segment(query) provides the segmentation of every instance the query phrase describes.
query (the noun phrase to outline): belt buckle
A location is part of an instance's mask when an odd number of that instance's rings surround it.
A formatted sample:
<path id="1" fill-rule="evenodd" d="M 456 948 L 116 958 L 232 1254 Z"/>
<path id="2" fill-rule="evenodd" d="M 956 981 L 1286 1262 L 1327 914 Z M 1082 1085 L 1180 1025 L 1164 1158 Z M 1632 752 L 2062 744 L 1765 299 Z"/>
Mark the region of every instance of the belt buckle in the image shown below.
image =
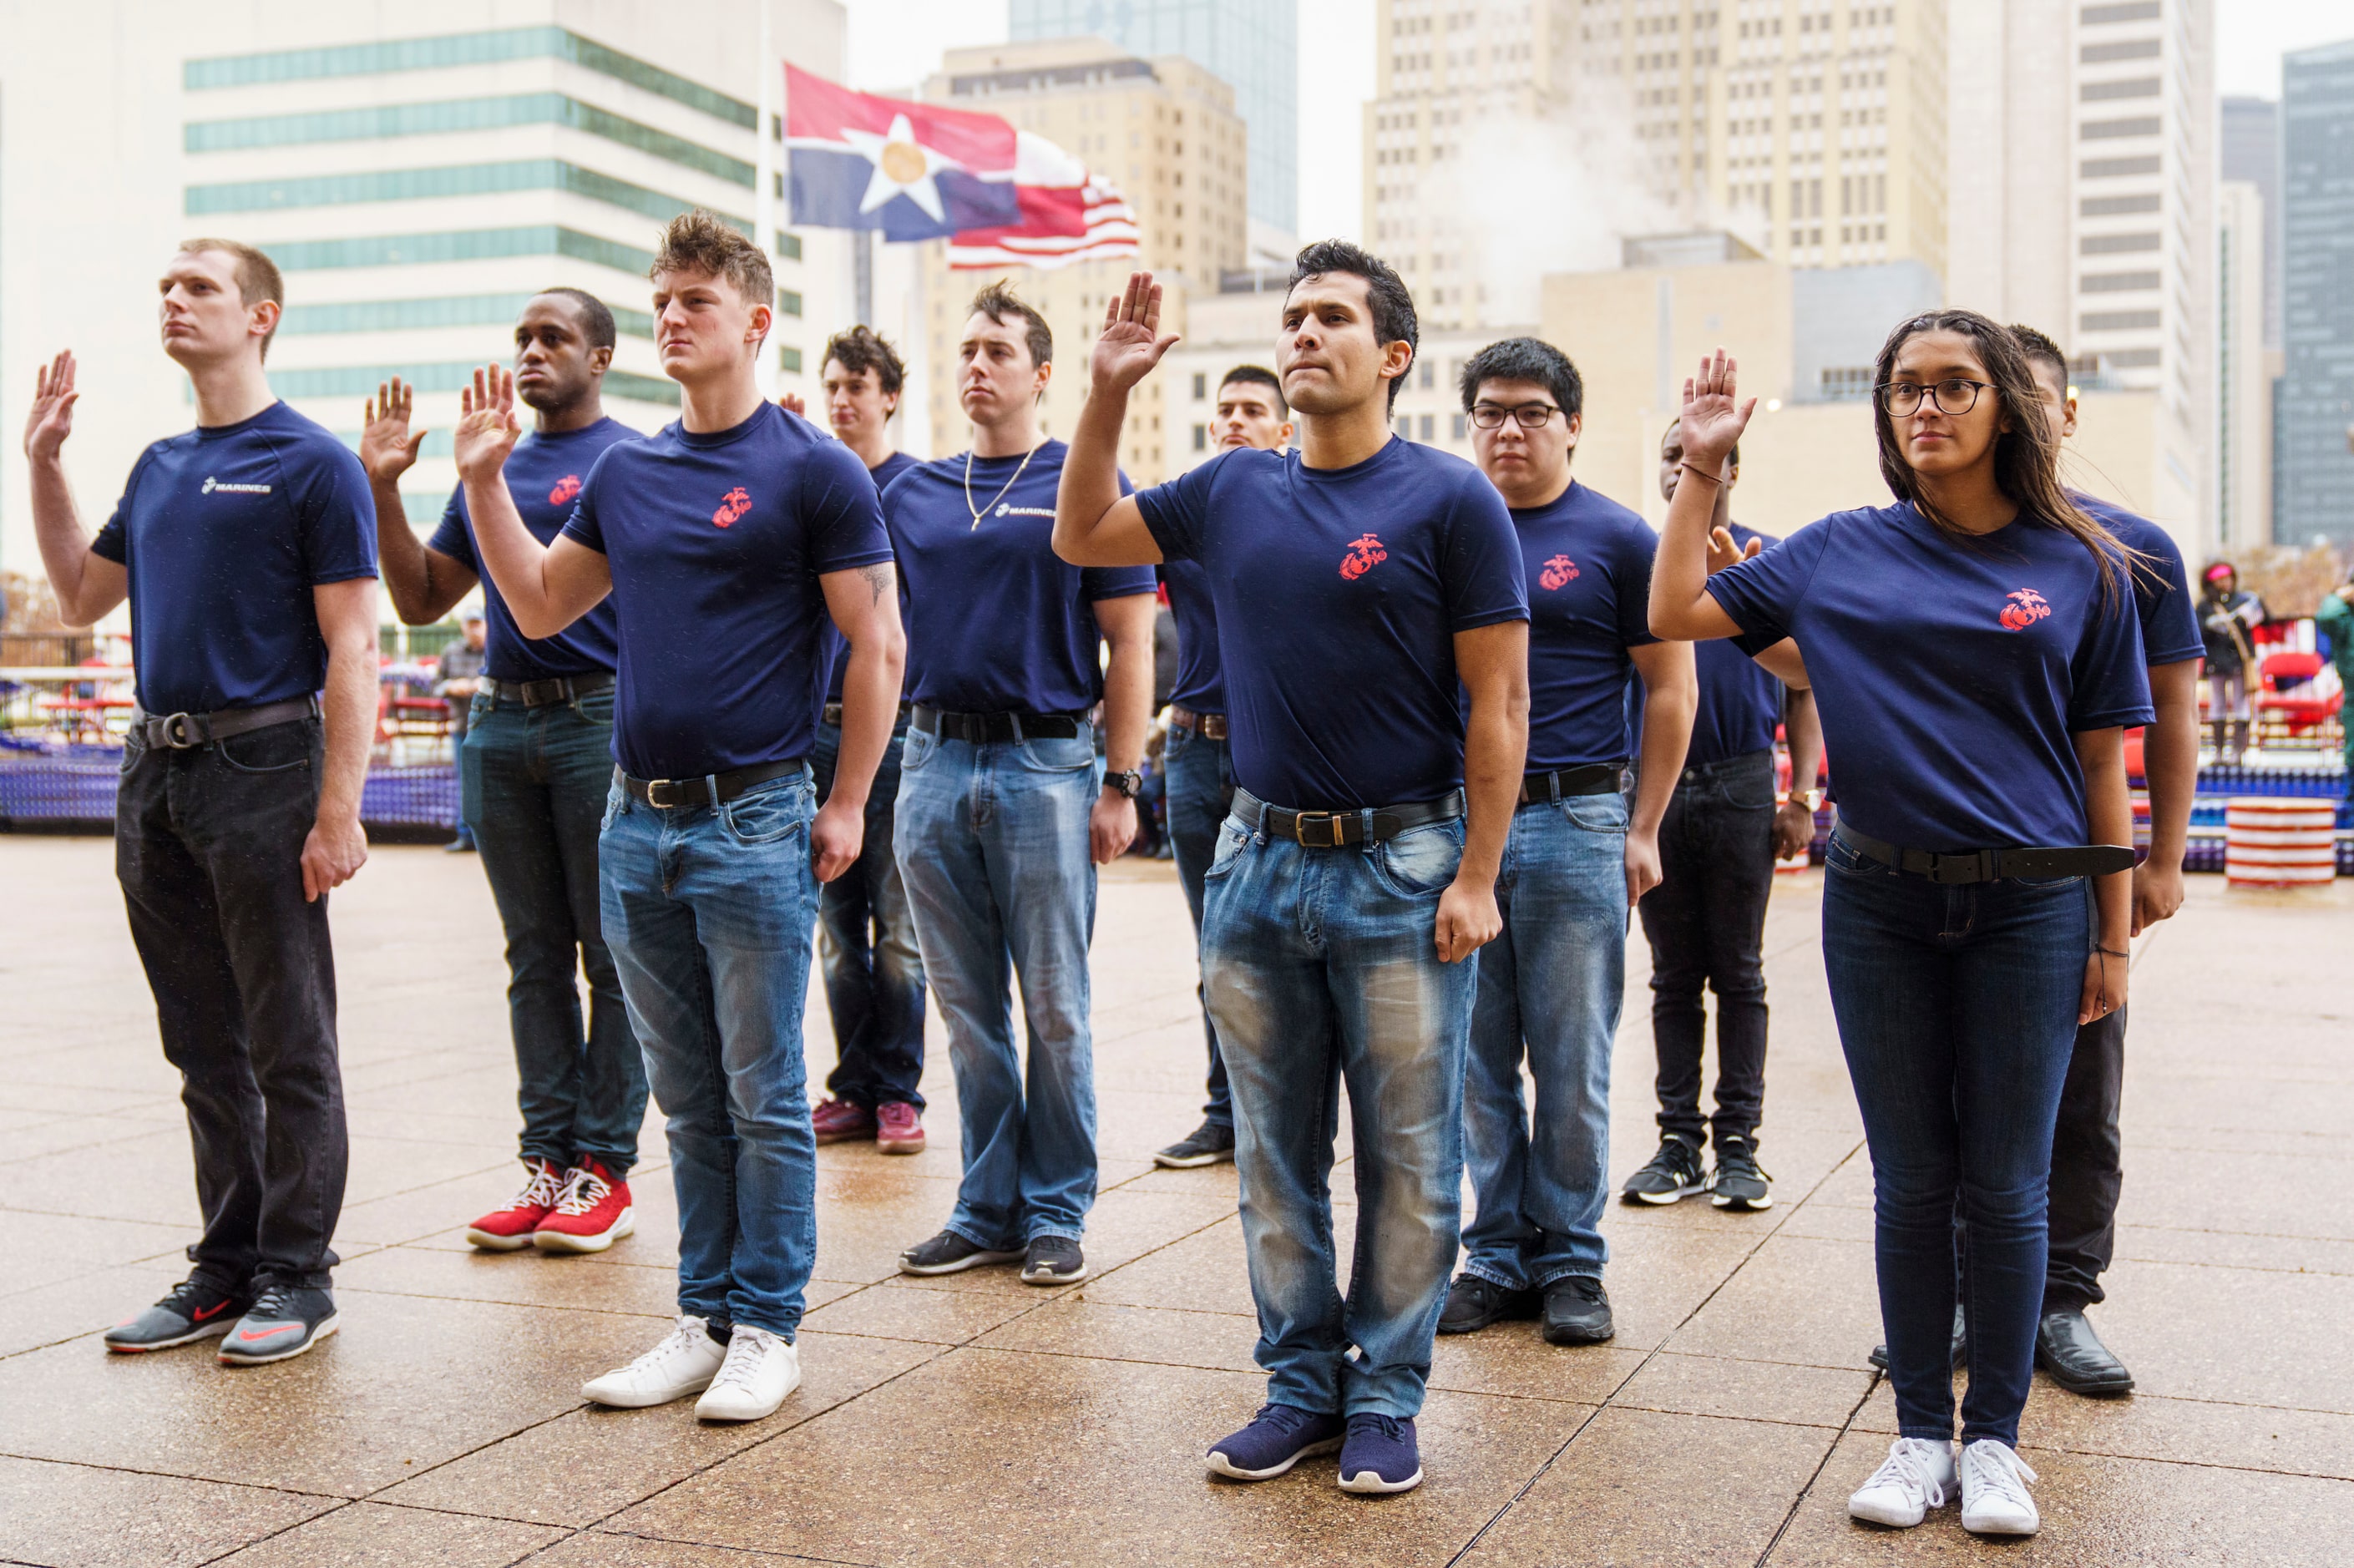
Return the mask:
<path id="1" fill-rule="evenodd" d="M 157 721 L 163 745 L 171 749 L 190 749 L 201 747 L 206 742 L 203 736 L 196 735 L 192 728 L 194 715 L 183 711 L 166 716 Z"/>
<path id="2" fill-rule="evenodd" d="M 681 781 L 673 779 L 648 779 L 646 783 L 646 798 L 648 804 L 660 809 L 673 809 L 685 803 L 681 800 L 664 798 L 669 792 L 677 789 Z"/>
<path id="3" fill-rule="evenodd" d="M 1342 841 L 1339 825 L 1340 814 L 1327 811 L 1302 811 L 1295 813 L 1293 824 L 1295 839 L 1304 847 L 1341 848 Z M 1310 839 L 1309 830 L 1311 823 L 1320 826 L 1328 836 L 1321 842 Z"/>

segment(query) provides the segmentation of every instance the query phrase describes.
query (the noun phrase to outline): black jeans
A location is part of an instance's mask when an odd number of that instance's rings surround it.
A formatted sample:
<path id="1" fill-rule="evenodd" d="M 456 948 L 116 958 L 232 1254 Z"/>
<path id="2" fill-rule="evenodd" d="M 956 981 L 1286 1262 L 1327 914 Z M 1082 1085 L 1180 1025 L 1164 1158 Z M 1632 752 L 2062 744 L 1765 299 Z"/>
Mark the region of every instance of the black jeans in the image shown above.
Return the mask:
<path id="1" fill-rule="evenodd" d="M 1642 898 L 1638 911 L 1653 954 L 1653 1014 L 1660 1129 L 1700 1148 L 1705 1126 L 1700 1107 L 1706 1022 L 1703 986 L 1717 997 L 1718 1065 L 1713 1136 L 1755 1140 L 1761 1117 L 1768 1021 L 1762 966 L 1763 922 L 1774 876 L 1775 764 L 1771 750 L 1761 750 L 1683 770 L 1659 832 L 1663 881 Z"/>
<path id="2" fill-rule="evenodd" d="M 323 726 L 314 717 L 176 752 L 127 741 L 116 810 L 117 864 L 133 936 L 154 996 L 164 1056 L 181 1072 L 205 1232 L 187 1251 L 197 1273 L 227 1290 L 279 1284 L 324 1289 L 336 1257 L 329 1246 L 344 1198 L 348 1158 L 326 898 L 305 903 L 300 856 L 315 815 L 323 760 Z"/>
<path id="3" fill-rule="evenodd" d="M 867 801 L 861 856 L 842 876 L 820 887 L 818 937 L 820 958 L 839 1058 L 825 1085 L 830 1097 L 871 1110 L 896 1101 L 923 1109 L 927 1103 L 918 1087 L 924 1064 L 927 986 L 912 915 L 895 853 L 896 811 L 907 721 L 902 717 L 878 767 Z M 839 726 L 821 724 L 811 759 L 820 803 L 832 789 L 841 737 Z"/>

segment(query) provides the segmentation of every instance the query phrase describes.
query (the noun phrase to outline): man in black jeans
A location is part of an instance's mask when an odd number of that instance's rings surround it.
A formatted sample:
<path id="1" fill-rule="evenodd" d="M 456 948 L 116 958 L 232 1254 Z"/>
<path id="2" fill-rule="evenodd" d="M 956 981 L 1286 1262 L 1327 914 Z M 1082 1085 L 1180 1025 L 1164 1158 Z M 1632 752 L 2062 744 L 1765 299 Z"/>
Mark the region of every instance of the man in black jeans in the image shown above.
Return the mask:
<path id="1" fill-rule="evenodd" d="M 1801 852 L 1811 839 L 1821 737 L 1809 689 L 1786 688 L 1731 641 L 1696 644 L 1699 703 L 1684 768 L 1659 832 L 1663 881 L 1642 897 L 1638 911 L 1652 950 L 1653 1019 L 1662 1139 L 1659 1151 L 1624 1185 L 1624 1200 L 1663 1205 L 1704 1190 L 1717 1207 L 1744 1212 L 1771 1207 L 1770 1179 L 1756 1159 L 1768 1022 L 1762 960 L 1763 925 L 1776 859 Z M 1712 522 L 1712 570 L 1776 542 L 1731 521 L 1730 494 L 1738 476 L 1738 450 L 1729 457 Z M 1706 1021 L 1703 988 L 1717 997 L 1718 1065 L 1713 1119 L 1703 1121 L 1701 1097 Z M 1660 449 L 1660 491 L 1672 500 L 1684 462 L 1679 430 L 1671 425 Z M 1773 747 L 1776 726 L 1786 721 L 1793 762 L 1791 791 L 1777 803 Z M 1703 1175 L 1703 1133 L 1714 1146 L 1715 1170 Z"/>
<path id="2" fill-rule="evenodd" d="M 366 862 L 358 810 L 376 710 L 376 542 L 363 471 L 334 435 L 274 399 L 261 366 L 283 304 L 279 270 L 261 252 L 228 240 L 186 242 L 160 279 L 162 344 L 193 383 L 197 428 L 150 446 L 135 464 L 115 513 L 94 540 L 83 530 L 61 461 L 78 391 L 69 351 L 41 372 L 25 437 L 37 542 L 64 619 L 90 625 L 130 598 L 139 698 L 126 742 L 116 817 L 117 865 L 133 938 L 155 999 L 164 1054 L 182 1074 L 204 1231 L 189 1250 L 193 1272 L 160 1302 L 105 1335 L 110 1351 L 143 1351 L 225 1336 L 218 1359 L 238 1365 L 298 1356 L 336 1329 L 329 1271 L 348 1163 L 325 895 Z"/>

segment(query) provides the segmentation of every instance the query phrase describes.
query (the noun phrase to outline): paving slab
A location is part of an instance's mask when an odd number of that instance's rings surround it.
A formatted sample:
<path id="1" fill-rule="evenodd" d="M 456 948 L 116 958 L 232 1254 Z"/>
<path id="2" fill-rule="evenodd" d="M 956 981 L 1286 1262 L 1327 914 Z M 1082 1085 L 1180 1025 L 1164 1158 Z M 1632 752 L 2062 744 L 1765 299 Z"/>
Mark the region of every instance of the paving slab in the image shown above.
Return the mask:
<path id="1" fill-rule="evenodd" d="M 0 1457 L 0 1561 L 53 1565 L 57 1568 L 175 1568 L 206 1563 L 338 1506 L 335 1499 L 301 1496 L 273 1488 L 233 1486 L 120 1469 Z"/>

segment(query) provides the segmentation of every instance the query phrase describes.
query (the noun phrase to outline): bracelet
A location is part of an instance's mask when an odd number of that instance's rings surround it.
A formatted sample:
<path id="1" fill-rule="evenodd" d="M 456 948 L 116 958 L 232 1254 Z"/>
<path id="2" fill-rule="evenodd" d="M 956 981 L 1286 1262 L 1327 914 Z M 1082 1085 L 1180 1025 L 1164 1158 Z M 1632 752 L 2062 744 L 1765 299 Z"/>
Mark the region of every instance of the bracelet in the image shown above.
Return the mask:
<path id="1" fill-rule="evenodd" d="M 1680 467 L 1688 471 L 1722 489 L 1724 482 L 1721 475 L 1710 473 L 1695 466 L 1688 461 L 1680 462 Z"/>

